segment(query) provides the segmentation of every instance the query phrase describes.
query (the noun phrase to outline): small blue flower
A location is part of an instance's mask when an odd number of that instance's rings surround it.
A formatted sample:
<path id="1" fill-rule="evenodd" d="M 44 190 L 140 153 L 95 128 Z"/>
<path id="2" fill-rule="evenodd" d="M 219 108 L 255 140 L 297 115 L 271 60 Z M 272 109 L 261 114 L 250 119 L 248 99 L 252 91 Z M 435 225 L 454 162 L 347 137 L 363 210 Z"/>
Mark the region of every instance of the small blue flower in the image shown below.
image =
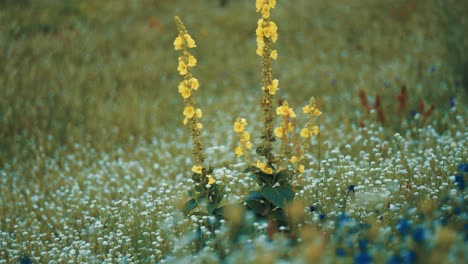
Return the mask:
<path id="1" fill-rule="evenodd" d="M 460 207 L 455 207 L 454 210 L 453 214 L 454 213 L 456 215 L 457 215 L 461 214 L 462 210 Z"/>
<path id="2" fill-rule="evenodd" d="M 310 211 L 312 212 L 316 211 L 316 207 L 312 205 L 310 206 L 309 207 Z"/>
<path id="3" fill-rule="evenodd" d="M 396 227 L 399 233 L 403 235 L 406 235 L 410 229 L 410 224 L 408 220 L 404 219 L 399 219 L 397 223 Z"/>
<path id="4" fill-rule="evenodd" d="M 319 218 L 320 220 L 324 220 L 325 219 L 325 215 L 323 214 L 319 214 Z"/>
<path id="5" fill-rule="evenodd" d="M 413 232 L 412 236 L 414 241 L 415 241 L 419 243 L 425 242 L 424 241 L 426 237 L 425 233 L 425 229 L 422 227 L 417 227 Z"/>
<path id="6" fill-rule="evenodd" d="M 449 101 L 449 105 L 451 109 L 455 107 L 456 105 L 455 97 L 454 96 L 450 96 Z"/>
<path id="7" fill-rule="evenodd" d="M 347 188 L 348 192 L 353 191 L 354 193 L 354 190 L 355 186 L 353 185 L 349 185 Z"/>
<path id="8" fill-rule="evenodd" d="M 335 252 L 338 257 L 342 257 L 346 256 L 346 253 L 343 248 L 339 247 L 337 248 L 336 248 Z"/>
<path id="9" fill-rule="evenodd" d="M 354 263 L 359 264 L 367 264 L 372 263 L 372 259 L 370 255 L 366 252 L 359 252 L 354 258 Z"/>

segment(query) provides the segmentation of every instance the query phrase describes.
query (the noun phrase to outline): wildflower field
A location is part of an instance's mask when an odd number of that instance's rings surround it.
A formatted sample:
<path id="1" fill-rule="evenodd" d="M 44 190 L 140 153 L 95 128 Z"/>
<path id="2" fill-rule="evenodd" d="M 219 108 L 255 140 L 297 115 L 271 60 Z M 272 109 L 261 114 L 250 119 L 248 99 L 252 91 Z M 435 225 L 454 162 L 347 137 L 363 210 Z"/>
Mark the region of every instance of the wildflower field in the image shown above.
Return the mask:
<path id="1" fill-rule="evenodd" d="M 455 0 L 290 0 L 118 0 L 114 1 L 0 0 L 0 263 L 398 263 L 468 263 L 468 214 L 466 184 L 468 179 L 467 48 L 468 3 Z"/>

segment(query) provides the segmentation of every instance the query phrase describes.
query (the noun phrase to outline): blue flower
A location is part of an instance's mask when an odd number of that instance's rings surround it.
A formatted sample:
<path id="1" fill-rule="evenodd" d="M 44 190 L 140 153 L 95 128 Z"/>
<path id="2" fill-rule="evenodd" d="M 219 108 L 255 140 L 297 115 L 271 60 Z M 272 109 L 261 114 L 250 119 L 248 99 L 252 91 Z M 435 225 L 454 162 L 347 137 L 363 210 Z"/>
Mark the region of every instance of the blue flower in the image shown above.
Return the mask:
<path id="1" fill-rule="evenodd" d="M 456 175 L 455 178 L 454 183 L 455 181 L 455 183 L 462 192 L 465 188 L 465 185 L 464 176 L 462 175 Z"/>
<path id="2" fill-rule="evenodd" d="M 414 241 L 419 242 L 417 243 L 422 243 L 425 239 L 426 238 L 425 231 L 424 227 L 417 227 L 413 232 L 412 236 Z"/>
<path id="3" fill-rule="evenodd" d="M 410 224 L 408 220 L 404 219 L 399 219 L 397 223 L 396 227 L 399 233 L 403 235 L 406 235 L 410 229 Z"/>
<path id="4" fill-rule="evenodd" d="M 354 263 L 359 264 L 367 264 L 372 263 L 372 259 L 370 255 L 366 252 L 359 252 L 354 258 Z"/>
<path id="5" fill-rule="evenodd" d="M 369 242 L 365 239 L 361 239 L 359 240 L 358 241 L 358 245 L 360 250 L 362 251 L 366 251 L 368 243 Z"/>
<path id="6" fill-rule="evenodd" d="M 335 252 L 338 257 L 343 257 L 347 254 L 346 253 L 343 248 L 339 247 L 337 248 L 336 248 Z"/>
<path id="7" fill-rule="evenodd" d="M 325 216 L 324 214 L 319 214 L 319 218 L 320 220 L 324 220 Z"/>
<path id="8" fill-rule="evenodd" d="M 415 263 L 416 259 L 417 256 L 415 252 L 411 250 L 403 250 L 401 253 L 401 259 L 403 264 L 408 264 Z"/>
<path id="9" fill-rule="evenodd" d="M 316 207 L 312 205 L 310 206 L 309 207 L 310 211 L 312 212 L 316 211 Z"/>
<path id="10" fill-rule="evenodd" d="M 454 214 L 457 215 L 461 214 L 462 210 L 460 207 L 455 207 L 454 210 Z"/>
<path id="11" fill-rule="evenodd" d="M 456 105 L 455 97 L 454 96 L 450 96 L 449 101 L 449 105 L 451 109 L 455 107 Z"/>
<path id="12" fill-rule="evenodd" d="M 458 166 L 458 170 L 461 172 L 466 172 L 464 173 L 468 172 L 468 163 L 460 163 Z"/>
<path id="13" fill-rule="evenodd" d="M 355 186 L 353 185 L 349 185 L 347 188 L 348 192 L 353 191 L 354 193 L 354 190 Z"/>

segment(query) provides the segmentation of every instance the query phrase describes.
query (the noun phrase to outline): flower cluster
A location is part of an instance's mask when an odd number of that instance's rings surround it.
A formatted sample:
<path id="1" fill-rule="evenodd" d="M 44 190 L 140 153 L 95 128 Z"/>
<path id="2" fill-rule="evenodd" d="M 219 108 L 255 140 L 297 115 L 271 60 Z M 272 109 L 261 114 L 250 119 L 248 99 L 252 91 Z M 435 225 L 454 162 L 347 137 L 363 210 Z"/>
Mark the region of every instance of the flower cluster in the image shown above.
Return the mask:
<path id="1" fill-rule="evenodd" d="M 303 113 L 308 115 L 308 121 L 305 127 L 301 130 L 300 134 L 302 137 L 307 139 L 312 137 L 313 135 L 317 135 L 319 132 L 319 126 L 315 125 L 313 121 L 315 117 L 317 117 L 321 115 L 321 111 L 317 108 L 314 97 L 313 96 L 310 100 L 309 105 L 306 105 L 303 109 Z"/>
<path id="2" fill-rule="evenodd" d="M 286 135 L 294 131 L 294 125 L 291 119 L 296 117 L 296 115 L 293 109 L 289 107 L 287 102 L 285 100 L 282 105 L 276 109 L 276 114 L 282 117 L 282 122 L 280 127 L 275 128 L 274 132 L 276 137 L 280 138 L 281 139 L 285 138 Z"/>
<path id="3" fill-rule="evenodd" d="M 197 165 L 192 168 L 193 171 L 201 171 L 202 165 L 205 159 L 205 155 L 199 138 L 201 130 L 203 126 L 200 120 L 202 116 L 202 110 L 198 108 L 195 108 L 195 103 L 192 92 L 198 90 L 199 86 L 198 80 L 192 76 L 190 69 L 196 65 L 197 61 L 195 57 L 187 51 L 190 49 L 196 47 L 196 43 L 188 33 L 183 23 L 179 17 L 175 17 L 175 21 L 179 32 L 179 34 L 174 41 L 174 49 L 182 51 L 182 55 L 178 59 L 178 65 L 177 69 L 179 74 L 183 76 L 183 80 L 178 84 L 178 90 L 185 102 L 185 107 L 183 111 L 184 118 L 183 123 L 185 125 L 189 125 L 192 132 L 193 148 L 193 153 L 197 161 Z"/>
<path id="4" fill-rule="evenodd" d="M 257 39 L 257 55 L 263 57 L 265 53 L 271 58 L 276 60 L 278 55 L 276 50 L 271 50 L 269 45 L 269 41 L 276 42 L 278 37 L 277 30 L 277 26 L 274 22 L 270 20 L 270 9 L 275 7 L 276 3 L 276 0 L 256 0 L 256 11 L 261 13 L 263 17 L 258 20 L 257 25 L 256 33 Z"/>
<path id="5" fill-rule="evenodd" d="M 245 148 L 246 149 L 251 149 L 252 145 L 250 141 L 250 135 L 246 130 L 245 132 L 245 127 L 247 124 L 246 120 L 243 118 L 237 118 L 234 124 L 234 130 L 237 134 L 240 142 L 240 145 L 236 147 L 235 152 L 236 156 L 239 157 L 243 156 Z"/>

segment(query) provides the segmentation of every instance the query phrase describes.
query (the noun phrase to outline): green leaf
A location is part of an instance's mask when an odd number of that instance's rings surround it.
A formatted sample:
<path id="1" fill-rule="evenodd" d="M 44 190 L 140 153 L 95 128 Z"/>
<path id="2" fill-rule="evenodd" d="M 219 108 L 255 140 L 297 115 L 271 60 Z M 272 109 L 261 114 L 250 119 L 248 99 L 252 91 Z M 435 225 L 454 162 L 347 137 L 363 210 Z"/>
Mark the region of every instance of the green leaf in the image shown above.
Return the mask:
<path id="1" fill-rule="evenodd" d="M 198 205 L 195 199 L 191 199 L 185 203 L 183 208 L 182 211 L 185 215 L 188 215 L 190 212 L 191 211 L 197 207 Z"/>
<path id="2" fill-rule="evenodd" d="M 246 200 L 247 207 L 253 210 L 258 214 L 264 216 L 268 215 L 271 209 L 271 204 L 263 199 L 248 199 L 250 200 Z"/>
<path id="3" fill-rule="evenodd" d="M 250 166 L 246 168 L 243 172 L 243 173 L 254 172 L 260 170 L 255 166 Z"/>
<path id="4" fill-rule="evenodd" d="M 214 203 L 209 203 L 207 206 L 207 211 L 209 214 L 213 214 L 214 211 L 216 211 L 214 210 L 218 208 L 219 204 L 219 202 L 212 202 Z"/>
<path id="5" fill-rule="evenodd" d="M 293 200 L 295 194 L 290 185 L 284 185 L 282 186 L 271 187 L 267 186 L 262 187 L 259 191 L 259 193 L 263 196 L 270 202 L 274 205 L 281 208 L 284 208 L 285 204 L 285 202 L 289 202 Z"/>
<path id="6" fill-rule="evenodd" d="M 285 169 L 280 171 L 276 174 L 276 182 L 281 182 L 286 181 L 290 178 L 291 174 L 291 172 L 289 170 Z"/>

